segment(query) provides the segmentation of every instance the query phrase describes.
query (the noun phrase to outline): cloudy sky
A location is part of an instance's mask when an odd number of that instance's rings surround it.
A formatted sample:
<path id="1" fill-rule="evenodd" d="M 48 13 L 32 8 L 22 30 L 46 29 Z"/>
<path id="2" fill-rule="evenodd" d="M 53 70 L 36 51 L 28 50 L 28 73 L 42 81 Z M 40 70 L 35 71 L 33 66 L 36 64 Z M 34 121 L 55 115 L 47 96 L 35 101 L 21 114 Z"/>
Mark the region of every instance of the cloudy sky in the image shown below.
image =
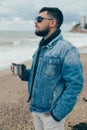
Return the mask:
<path id="1" fill-rule="evenodd" d="M 38 11 L 44 6 L 57 7 L 61 9 L 64 15 L 64 23 L 62 27 L 62 30 L 66 30 L 65 31 L 69 29 L 76 23 L 80 22 L 81 15 L 82 16 L 87 16 L 87 0 L 55 0 L 0 0 L 0 30 L 17 30 L 22 31 L 20 30 L 25 30 L 29 31 L 34 29 L 34 18 L 38 15 Z"/>

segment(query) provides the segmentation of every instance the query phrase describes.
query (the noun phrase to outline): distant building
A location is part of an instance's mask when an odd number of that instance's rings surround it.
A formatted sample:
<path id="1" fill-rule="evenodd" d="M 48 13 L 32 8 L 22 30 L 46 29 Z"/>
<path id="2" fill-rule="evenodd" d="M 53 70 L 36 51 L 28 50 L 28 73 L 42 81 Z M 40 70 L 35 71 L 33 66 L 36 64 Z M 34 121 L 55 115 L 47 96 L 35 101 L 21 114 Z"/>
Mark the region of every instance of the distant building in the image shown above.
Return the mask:
<path id="1" fill-rule="evenodd" d="M 78 23 L 71 28 L 70 32 L 76 32 L 83 33 L 87 33 L 87 16 L 82 16 L 79 23 Z"/>
<path id="2" fill-rule="evenodd" d="M 82 16 L 81 19 L 80 24 L 81 28 L 86 29 L 87 29 L 87 16 Z"/>

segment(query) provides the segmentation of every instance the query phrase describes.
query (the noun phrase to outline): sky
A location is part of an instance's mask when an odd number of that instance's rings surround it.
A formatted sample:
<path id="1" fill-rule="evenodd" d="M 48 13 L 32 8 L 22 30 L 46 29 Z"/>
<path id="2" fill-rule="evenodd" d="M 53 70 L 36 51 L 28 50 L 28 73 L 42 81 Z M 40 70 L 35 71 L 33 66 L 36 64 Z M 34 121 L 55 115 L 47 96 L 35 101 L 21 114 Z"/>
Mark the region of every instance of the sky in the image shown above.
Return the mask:
<path id="1" fill-rule="evenodd" d="M 63 12 L 64 16 L 64 22 L 61 28 L 64 31 L 66 31 L 70 29 L 75 24 L 80 22 L 81 16 L 87 16 L 87 0 L 55 0 L 0 0 L 0 31 L 7 30 L 25 31 L 33 31 L 34 29 L 34 20 L 35 18 L 38 14 L 39 10 L 43 7 L 48 6 L 53 7 L 57 7 Z"/>

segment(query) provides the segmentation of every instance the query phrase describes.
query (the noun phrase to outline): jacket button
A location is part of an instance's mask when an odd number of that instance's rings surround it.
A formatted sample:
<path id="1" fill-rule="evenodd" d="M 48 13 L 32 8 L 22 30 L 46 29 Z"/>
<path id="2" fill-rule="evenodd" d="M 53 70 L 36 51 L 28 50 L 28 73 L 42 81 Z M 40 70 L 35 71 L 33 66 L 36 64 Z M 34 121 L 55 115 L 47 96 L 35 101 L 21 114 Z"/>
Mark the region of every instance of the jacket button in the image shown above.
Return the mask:
<path id="1" fill-rule="evenodd" d="M 52 60 L 50 60 L 50 63 L 52 63 Z"/>

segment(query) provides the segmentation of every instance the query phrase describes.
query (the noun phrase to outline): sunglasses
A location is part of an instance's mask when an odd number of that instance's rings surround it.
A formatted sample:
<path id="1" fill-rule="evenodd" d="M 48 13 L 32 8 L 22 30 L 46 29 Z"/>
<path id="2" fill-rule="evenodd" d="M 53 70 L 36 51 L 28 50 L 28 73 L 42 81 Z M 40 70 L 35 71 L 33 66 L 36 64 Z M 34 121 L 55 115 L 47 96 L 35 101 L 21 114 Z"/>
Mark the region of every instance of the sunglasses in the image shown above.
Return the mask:
<path id="1" fill-rule="evenodd" d="M 39 23 L 43 22 L 41 21 L 45 19 L 48 20 L 54 20 L 50 18 L 44 18 L 40 16 L 37 16 L 35 20 Z"/>

